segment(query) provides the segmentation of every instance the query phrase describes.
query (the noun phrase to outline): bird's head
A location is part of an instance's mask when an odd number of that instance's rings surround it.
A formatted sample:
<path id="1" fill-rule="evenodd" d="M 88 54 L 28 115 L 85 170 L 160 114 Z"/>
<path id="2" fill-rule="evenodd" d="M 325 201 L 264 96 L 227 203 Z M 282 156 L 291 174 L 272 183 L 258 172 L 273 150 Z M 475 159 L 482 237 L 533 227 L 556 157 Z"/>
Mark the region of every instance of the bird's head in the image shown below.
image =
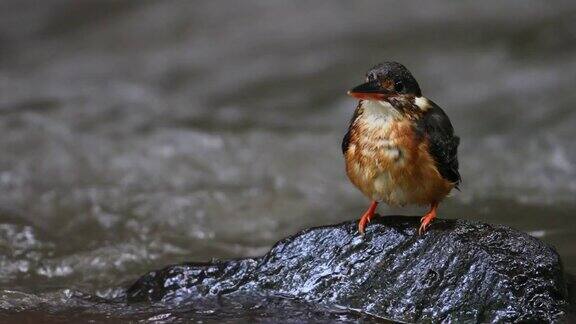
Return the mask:
<path id="1" fill-rule="evenodd" d="M 397 100 L 419 97 L 421 96 L 421 91 L 417 82 L 408 69 L 401 64 L 396 62 L 386 62 L 377 65 L 368 71 L 366 75 L 366 82 L 348 91 L 348 95 L 359 99 L 366 100 L 388 101 L 388 99 L 394 98 Z"/>

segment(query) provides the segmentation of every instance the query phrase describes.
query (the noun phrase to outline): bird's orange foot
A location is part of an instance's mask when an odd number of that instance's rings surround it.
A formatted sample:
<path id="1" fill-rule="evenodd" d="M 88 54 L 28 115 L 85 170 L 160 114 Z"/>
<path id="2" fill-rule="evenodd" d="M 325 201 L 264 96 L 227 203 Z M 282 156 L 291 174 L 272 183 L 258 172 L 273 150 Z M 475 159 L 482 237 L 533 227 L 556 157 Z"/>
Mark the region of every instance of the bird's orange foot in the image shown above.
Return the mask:
<path id="1" fill-rule="evenodd" d="M 419 228 L 419 235 L 422 235 L 427 230 L 430 225 L 432 221 L 435 217 L 432 217 L 427 215 L 421 218 L 421 224 Z"/>
<path id="2" fill-rule="evenodd" d="M 373 216 L 368 215 L 365 213 L 361 218 L 359 221 L 358 226 L 358 230 L 360 234 L 364 234 L 366 226 L 371 221 L 371 217 Z"/>
<path id="3" fill-rule="evenodd" d="M 421 219 L 421 224 L 419 228 L 419 235 L 421 235 L 425 233 L 425 232 L 431 224 L 431 223 L 436 217 L 436 211 L 438 204 L 432 204 L 432 205 L 428 213 L 425 214 Z"/>
<path id="4" fill-rule="evenodd" d="M 375 213 L 376 207 L 377 209 L 378 202 L 374 201 L 375 202 L 372 202 L 367 211 L 364 213 L 359 221 L 358 226 L 358 230 L 360 234 L 364 234 L 365 229 L 367 225 L 371 220 Z"/>

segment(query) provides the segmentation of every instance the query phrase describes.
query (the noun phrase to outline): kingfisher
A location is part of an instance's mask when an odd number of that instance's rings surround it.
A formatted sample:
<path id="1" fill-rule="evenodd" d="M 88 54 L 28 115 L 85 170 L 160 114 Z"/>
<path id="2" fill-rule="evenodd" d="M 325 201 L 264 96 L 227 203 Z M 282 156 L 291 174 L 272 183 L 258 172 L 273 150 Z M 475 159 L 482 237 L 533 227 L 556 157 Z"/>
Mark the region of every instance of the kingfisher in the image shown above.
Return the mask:
<path id="1" fill-rule="evenodd" d="M 410 204 L 430 206 L 429 210 L 420 220 L 419 235 L 423 234 L 437 215 L 438 205 L 454 188 L 458 189 L 461 179 L 458 169 L 457 151 L 460 140 L 454 133 L 454 129 L 448 115 L 431 100 L 422 95 L 419 84 L 406 67 L 396 62 L 385 62 L 372 67 L 366 74 L 366 82 L 348 91 L 349 95 L 359 100 L 342 143 L 342 149 L 345 159 L 346 173 L 351 182 L 366 196 L 371 200 L 371 204 L 359 220 L 358 231 L 363 234 L 367 225 L 373 217 L 379 203 L 383 202 L 390 206 L 404 206 Z"/>

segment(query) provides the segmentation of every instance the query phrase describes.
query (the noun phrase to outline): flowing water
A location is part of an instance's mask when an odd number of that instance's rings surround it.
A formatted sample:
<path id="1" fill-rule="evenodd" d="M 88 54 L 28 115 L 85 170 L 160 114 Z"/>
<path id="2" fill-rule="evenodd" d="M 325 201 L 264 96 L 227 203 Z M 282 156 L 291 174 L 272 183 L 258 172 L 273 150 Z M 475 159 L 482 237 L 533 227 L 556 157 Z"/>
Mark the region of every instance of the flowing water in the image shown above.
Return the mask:
<path id="1" fill-rule="evenodd" d="M 356 103 L 344 91 L 362 82 L 365 71 L 379 61 L 396 60 L 410 67 L 425 93 L 448 112 L 462 141 L 460 152 L 463 187 L 441 206 L 441 217 L 470 219 L 513 226 L 553 244 L 561 254 L 567 272 L 576 273 L 576 108 L 576 1 L 467 1 L 459 2 L 277 1 L 60 1 L 0 1 L 0 320 L 42 321 L 91 320 L 97 321 L 134 320 L 273 320 L 289 314 L 316 312 L 297 305 L 272 307 L 266 312 L 252 306 L 210 307 L 183 315 L 146 305 L 125 306 L 121 301 L 124 287 L 146 271 L 178 262 L 261 255 L 277 240 L 304 228 L 357 218 L 369 202 L 345 178 L 340 142 Z M 358 320 L 357 315 L 332 309 L 327 320 Z M 382 206 L 380 213 L 422 214 L 423 208 L 391 209 Z"/>

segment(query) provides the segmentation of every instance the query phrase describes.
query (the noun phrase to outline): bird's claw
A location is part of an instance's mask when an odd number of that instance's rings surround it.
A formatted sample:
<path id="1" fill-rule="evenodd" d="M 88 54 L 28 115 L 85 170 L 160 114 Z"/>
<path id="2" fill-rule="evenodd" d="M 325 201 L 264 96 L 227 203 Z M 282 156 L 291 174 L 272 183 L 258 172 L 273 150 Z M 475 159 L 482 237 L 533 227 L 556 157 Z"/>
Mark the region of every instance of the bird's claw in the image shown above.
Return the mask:
<path id="1" fill-rule="evenodd" d="M 422 223 L 419 228 L 418 233 L 420 235 L 422 235 L 426 231 L 430 224 L 426 224 Z"/>
<path id="2" fill-rule="evenodd" d="M 418 233 L 420 235 L 424 234 L 428 228 L 431 224 L 431 223 L 436 217 L 437 212 L 436 211 L 438 205 L 439 204 L 436 203 L 432 204 L 430 209 L 421 219 L 421 224 L 419 228 Z"/>
<path id="3" fill-rule="evenodd" d="M 431 217 L 427 215 L 421 218 L 421 224 L 419 228 L 418 233 L 420 235 L 424 234 L 431 224 L 432 221 L 434 217 Z"/>
<path id="4" fill-rule="evenodd" d="M 358 223 L 358 232 L 362 235 L 364 234 L 366 226 L 370 222 L 372 217 L 374 217 L 374 214 L 378 204 L 378 202 L 374 201 L 373 201 L 367 211 L 363 214 Z"/>
<path id="5" fill-rule="evenodd" d="M 364 235 L 366 226 L 367 226 L 367 223 L 371 221 L 370 220 L 366 220 L 366 218 L 362 217 L 364 218 L 361 218 L 358 224 L 358 232 L 362 235 Z"/>

